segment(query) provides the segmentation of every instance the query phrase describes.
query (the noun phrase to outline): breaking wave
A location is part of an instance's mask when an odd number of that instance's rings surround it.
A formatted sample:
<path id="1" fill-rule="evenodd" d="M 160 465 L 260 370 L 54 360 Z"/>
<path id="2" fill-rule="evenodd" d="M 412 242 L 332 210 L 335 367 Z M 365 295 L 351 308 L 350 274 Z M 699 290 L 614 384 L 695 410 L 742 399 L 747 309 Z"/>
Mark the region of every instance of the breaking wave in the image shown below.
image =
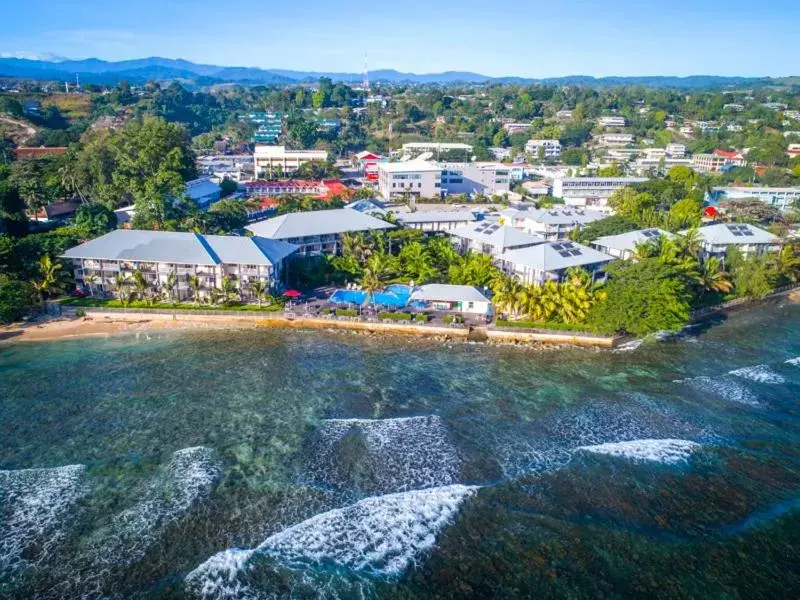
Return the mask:
<path id="1" fill-rule="evenodd" d="M 675 381 L 679 383 L 685 384 L 699 391 L 710 393 L 724 400 L 741 404 L 752 406 L 760 406 L 757 398 L 747 387 L 737 381 L 732 376 L 729 375 L 716 378 L 701 376 Z"/>
<path id="2" fill-rule="evenodd" d="M 61 526 L 72 507 L 90 490 L 85 480 L 86 467 L 82 465 L 70 465 L 51 469 L 32 469 L 0 471 L 0 580 L 10 580 L 16 572 L 49 556 L 65 533 Z M 35 557 L 27 555 L 35 551 Z"/>
<path id="3" fill-rule="evenodd" d="M 785 361 L 785 364 L 789 364 L 795 366 L 800 366 L 800 356 Z"/>
<path id="4" fill-rule="evenodd" d="M 644 338 L 640 338 L 642 339 L 637 339 L 626 342 L 614 348 L 613 352 L 627 352 L 635 350 L 639 348 L 644 342 Z"/>
<path id="5" fill-rule="evenodd" d="M 213 450 L 203 447 L 193 447 L 174 452 L 169 462 L 143 487 L 134 505 L 115 516 L 109 528 L 108 537 L 104 539 L 95 557 L 97 561 L 114 565 L 134 563 L 142 558 L 168 524 L 181 516 L 199 499 L 209 493 L 213 484 L 220 475 L 220 464 L 215 458 Z"/>
<path id="6" fill-rule="evenodd" d="M 457 482 L 462 463 L 460 456 L 449 440 L 445 425 L 437 415 L 377 420 L 357 419 L 332 419 L 323 422 L 311 442 L 308 461 L 313 479 L 334 487 L 352 487 L 371 494 L 392 492 L 449 485 Z"/>
<path id="7" fill-rule="evenodd" d="M 268 556 L 293 569 L 318 566 L 331 566 L 346 569 L 352 572 L 378 576 L 396 576 L 402 574 L 418 556 L 434 547 L 437 534 L 453 520 L 462 502 L 477 491 L 477 487 L 456 485 L 404 492 L 367 498 L 349 506 L 322 513 L 269 537 L 255 549 L 228 549 L 212 557 L 189 574 L 186 579 L 189 590 L 207 598 L 254 597 L 246 578 L 253 569 L 252 559 L 257 556 Z"/>
<path id="8" fill-rule="evenodd" d="M 667 464 L 675 464 L 687 461 L 691 454 L 701 448 L 700 444 L 692 441 L 679 439 L 640 439 L 634 440 L 579 447 L 577 450 L 596 454 L 602 454 L 630 459 L 635 462 L 657 462 Z"/>
<path id="9" fill-rule="evenodd" d="M 786 379 L 766 365 L 761 365 L 741 368 L 729 371 L 729 375 L 732 375 L 760 383 L 769 384 L 780 384 L 785 383 Z"/>

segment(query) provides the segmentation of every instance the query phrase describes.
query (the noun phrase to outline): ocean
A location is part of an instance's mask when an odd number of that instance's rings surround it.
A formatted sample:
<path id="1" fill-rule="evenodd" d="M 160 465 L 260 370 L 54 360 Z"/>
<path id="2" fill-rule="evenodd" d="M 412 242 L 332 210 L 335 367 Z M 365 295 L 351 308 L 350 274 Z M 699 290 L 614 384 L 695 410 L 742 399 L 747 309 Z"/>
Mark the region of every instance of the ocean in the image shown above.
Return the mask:
<path id="1" fill-rule="evenodd" d="M 0 343 L 0 598 L 393 598 L 800 598 L 800 304 L 779 302 L 718 317 L 719 321 L 615 350 L 545 349 L 297 330 L 168 331 L 49 342 Z"/>

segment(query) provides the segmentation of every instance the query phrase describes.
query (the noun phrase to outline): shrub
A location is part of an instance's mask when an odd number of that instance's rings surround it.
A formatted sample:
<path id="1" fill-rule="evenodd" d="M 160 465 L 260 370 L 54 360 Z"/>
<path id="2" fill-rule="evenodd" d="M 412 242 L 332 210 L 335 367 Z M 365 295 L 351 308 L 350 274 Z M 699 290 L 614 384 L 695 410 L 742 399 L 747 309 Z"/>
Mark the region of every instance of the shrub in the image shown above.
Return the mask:
<path id="1" fill-rule="evenodd" d="M 414 320 L 415 322 L 426 323 L 428 322 L 428 316 L 424 314 L 418 314 L 414 316 Z"/>
<path id="2" fill-rule="evenodd" d="M 463 324 L 464 320 L 463 316 L 459 315 L 446 315 L 444 318 L 444 324 L 450 324 L 454 323 L 459 324 Z"/>
<path id="3" fill-rule="evenodd" d="M 86 316 L 86 314 L 85 310 L 81 309 L 77 309 L 75 314 L 77 318 L 82 318 Z"/>
<path id="4" fill-rule="evenodd" d="M 320 313 L 324 315 L 327 315 L 331 313 L 331 309 L 329 307 L 325 307 L 321 309 Z"/>
<path id="5" fill-rule="evenodd" d="M 399 321 L 403 320 L 406 321 L 410 321 L 412 317 L 410 313 L 406 313 L 400 312 L 394 313 L 384 312 L 377 315 L 379 319 L 386 320 L 392 320 Z"/>
<path id="6" fill-rule="evenodd" d="M 354 317 L 358 316 L 358 312 L 356 310 L 350 309 L 336 309 L 335 314 L 337 316 Z"/>

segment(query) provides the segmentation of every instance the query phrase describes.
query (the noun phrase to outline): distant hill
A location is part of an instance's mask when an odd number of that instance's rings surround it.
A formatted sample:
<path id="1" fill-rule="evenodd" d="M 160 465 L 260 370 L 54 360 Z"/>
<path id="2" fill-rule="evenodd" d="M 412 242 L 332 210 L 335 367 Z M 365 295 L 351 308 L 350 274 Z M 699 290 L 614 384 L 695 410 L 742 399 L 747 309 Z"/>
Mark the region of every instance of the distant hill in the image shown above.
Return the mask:
<path id="1" fill-rule="evenodd" d="M 252 85 L 284 84 L 312 82 L 324 76 L 336 81 L 356 83 L 363 79 L 362 73 L 319 72 L 222 66 L 199 64 L 184 60 L 155 57 L 114 62 L 97 59 L 50 61 L 11 57 L 1 57 L 0 62 L 0 76 L 44 80 L 73 81 L 77 74 L 82 82 L 113 84 L 123 79 L 138 85 L 150 80 L 164 81 L 177 80 L 198 85 L 233 83 Z M 700 75 L 681 77 L 666 76 L 614 77 L 571 76 L 539 79 L 516 77 L 492 77 L 471 72 L 452 71 L 429 74 L 405 73 L 390 69 L 370 71 L 370 80 L 377 82 L 423 84 L 448 83 L 502 83 L 572 85 L 599 87 L 630 85 L 687 89 L 714 89 L 759 87 L 797 82 L 797 78 L 769 78 L 727 77 Z"/>

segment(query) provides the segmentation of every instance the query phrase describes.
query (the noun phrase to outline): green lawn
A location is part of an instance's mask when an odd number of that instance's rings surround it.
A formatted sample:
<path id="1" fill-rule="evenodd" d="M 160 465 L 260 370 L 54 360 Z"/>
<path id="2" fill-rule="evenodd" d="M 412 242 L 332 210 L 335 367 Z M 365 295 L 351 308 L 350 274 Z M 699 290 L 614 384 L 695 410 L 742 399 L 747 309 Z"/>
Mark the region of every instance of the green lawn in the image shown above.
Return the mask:
<path id="1" fill-rule="evenodd" d="M 184 310 L 210 310 L 256 312 L 277 312 L 283 310 L 283 304 L 277 303 L 260 307 L 256 304 L 231 303 L 218 305 L 186 303 L 170 303 L 158 302 L 150 304 L 142 301 L 132 301 L 125 305 L 116 299 L 89 298 L 69 298 L 60 303 L 65 306 L 84 307 L 115 308 L 150 309 L 169 310 L 179 309 Z"/>
<path id="2" fill-rule="evenodd" d="M 496 325 L 500 327 L 526 328 L 529 329 L 546 329 L 562 331 L 586 332 L 595 333 L 590 326 L 583 324 L 570 324 L 554 322 L 513 321 L 503 320 L 497 320 Z"/>

